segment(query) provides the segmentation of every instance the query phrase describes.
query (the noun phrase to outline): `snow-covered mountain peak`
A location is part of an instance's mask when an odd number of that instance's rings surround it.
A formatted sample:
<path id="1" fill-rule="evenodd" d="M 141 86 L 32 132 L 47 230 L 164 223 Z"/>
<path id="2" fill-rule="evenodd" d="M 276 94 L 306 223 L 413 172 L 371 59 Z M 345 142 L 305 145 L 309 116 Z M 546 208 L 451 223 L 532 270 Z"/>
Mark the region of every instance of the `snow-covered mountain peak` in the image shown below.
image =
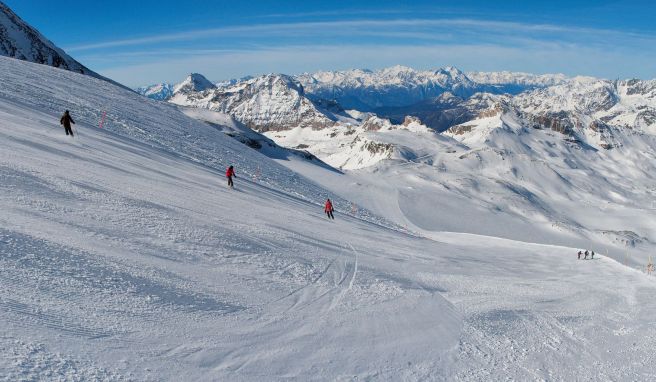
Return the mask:
<path id="1" fill-rule="evenodd" d="M 466 75 L 472 80 L 480 84 L 494 85 L 510 91 L 508 92 L 515 93 L 519 89 L 527 89 L 557 85 L 571 79 L 563 74 L 543 74 L 539 75 L 521 72 L 500 71 L 498 72 L 467 72 Z"/>
<path id="2" fill-rule="evenodd" d="M 384 68 L 377 72 L 383 77 L 392 78 L 396 77 L 400 79 L 408 79 L 412 78 L 417 75 L 417 71 L 412 68 L 406 66 L 400 65 L 395 65 L 395 66 Z M 365 71 L 364 73 L 369 75 L 371 74 L 375 74 L 375 72 L 369 71 Z"/>
<path id="3" fill-rule="evenodd" d="M 140 87 L 136 89 L 135 88 L 136 92 L 149 98 L 162 101 L 167 100 L 173 95 L 173 85 L 166 83 L 161 83 L 153 85 Z"/>
<path id="4" fill-rule="evenodd" d="M 440 76 L 445 76 L 454 79 L 459 79 L 465 81 L 471 81 L 464 72 L 457 68 L 452 66 L 445 66 L 447 67 L 440 68 L 434 71 L 434 74 Z"/>
<path id="5" fill-rule="evenodd" d="M 591 113 L 603 110 L 609 110 L 618 100 L 614 84 L 612 81 L 599 79 L 591 77 L 576 77 L 571 80 L 558 85 L 548 87 L 521 94 L 515 98 L 516 102 L 524 111 L 541 112 L 577 111 Z"/>
<path id="6" fill-rule="evenodd" d="M 234 85 L 240 82 L 248 81 L 249 80 L 254 78 L 255 77 L 249 75 L 240 78 L 236 78 L 215 82 L 215 86 L 219 88 L 221 87 L 225 87 Z"/>
<path id="7" fill-rule="evenodd" d="M 654 101 L 656 101 L 656 79 L 644 81 L 637 79 L 629 79 L 616 82 L 617 91 L 626 96 L 633 96 L 637 95 L 645 97 Z"/>
<path id="8" fill-rule="evenodd" d="M 184 93 L 201 92 L 210 89 L 216 88 L 216 85 L 210 81 L 202 75 L 198 73 L 191 73 L 185 80 L 178 84 L 174 86 L 173 91 L 175 93 Z"/>
<path id="9" fill-rule="evenodd" d="M 283 74 L 273 73 L 258 77 L 245 81 L 246 84 L 252 84 L 256 88 L 271 88 L 278 87 L 281 89 L 289 89 L 297 92 L 301 95 L 304 95 L 304 89 L 302 85 L 291 76 Z"/>
<path id="10" fill-rule="evenodd" d="M 318 109 L 311 100 L 305 97 L 303 86 L 291 76 L 279 74 L 267 74 L 225 87 L 209 89 L 205 91 L 194 91 L 187 93 L 177 93 L 170 101 L 185 106 L 201 107 L 228 114 L 240 122 L 253 129 L 261 132 L 271 130 L 284 130 L 299 127 L 318 129 L 333 125 L 334 121 Z"/>

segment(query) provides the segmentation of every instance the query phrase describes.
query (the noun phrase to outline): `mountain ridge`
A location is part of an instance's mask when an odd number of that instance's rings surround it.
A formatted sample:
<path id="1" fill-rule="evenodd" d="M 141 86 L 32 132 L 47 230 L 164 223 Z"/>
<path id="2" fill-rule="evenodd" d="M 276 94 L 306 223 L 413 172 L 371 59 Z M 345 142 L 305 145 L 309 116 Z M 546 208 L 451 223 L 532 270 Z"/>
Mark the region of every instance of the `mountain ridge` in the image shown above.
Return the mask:
<path id="1" fill-rule="evenodd" d="M 109 82 L 127 89 L 129 88 L 115 81 L 105 77 L 93 71 L 80 63 L 67 54 L 64 50 L 58 47 L 37 30 L 22 19 L 11 10 L 7 5 L 0 1 L 0 56 L 4 56 L 24 61 L 42 64 L 94 77 Z"/>

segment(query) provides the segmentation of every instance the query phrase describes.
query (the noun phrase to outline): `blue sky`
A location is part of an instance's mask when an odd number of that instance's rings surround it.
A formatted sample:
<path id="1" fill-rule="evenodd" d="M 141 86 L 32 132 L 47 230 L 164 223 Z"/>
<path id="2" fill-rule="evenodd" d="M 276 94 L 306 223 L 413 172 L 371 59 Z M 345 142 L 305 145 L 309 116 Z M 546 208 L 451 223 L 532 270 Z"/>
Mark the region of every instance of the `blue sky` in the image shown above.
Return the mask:
<path id="1" fill-rule="evenodd" d="M 82 63 L 104 75 L 131 86 L 163 82 L 178 82 L 191 72 L 201 72 L 213 81 L 271 72 L 294 74 L 307 71 L 359 68 L 375 69 L 400 64 L 423 70 L 451 65 L 464 70 L 506 70 L 545 73 L 561 72 L 570 75 L 590 75 L 609 78 L 656 78 L 656 6 L 648 1 L 420 1 L 236 1 L 202 1 L 142 0 L 138 1 L 2 0 L 20 16 Z"/>

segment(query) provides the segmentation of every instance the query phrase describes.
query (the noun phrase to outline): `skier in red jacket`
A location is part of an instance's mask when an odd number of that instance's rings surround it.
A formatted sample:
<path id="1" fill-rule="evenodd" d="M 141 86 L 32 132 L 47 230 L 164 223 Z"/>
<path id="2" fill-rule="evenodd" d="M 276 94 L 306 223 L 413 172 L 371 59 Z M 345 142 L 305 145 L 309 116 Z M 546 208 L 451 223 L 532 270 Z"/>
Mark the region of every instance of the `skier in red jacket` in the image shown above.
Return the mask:
<path id="1" fill-rule="evenodd" d="M 226 171 L 226 176 L 228 179 L 228 186 L 232 188 L 234 187 L 234 186 L 232 178 L 234 176 L 236 179 L 236 175 L 233 167 L 231 164 Z"/>
<path id="2" fill-rule="evenodd" d="M 334 220 L 333 212 L 334 210 L 333 206 L 330 200 L 331 199 L 327 199 L 325 204 L 325 208 L 324 210 L 327 216 L 332 219 Z"/>

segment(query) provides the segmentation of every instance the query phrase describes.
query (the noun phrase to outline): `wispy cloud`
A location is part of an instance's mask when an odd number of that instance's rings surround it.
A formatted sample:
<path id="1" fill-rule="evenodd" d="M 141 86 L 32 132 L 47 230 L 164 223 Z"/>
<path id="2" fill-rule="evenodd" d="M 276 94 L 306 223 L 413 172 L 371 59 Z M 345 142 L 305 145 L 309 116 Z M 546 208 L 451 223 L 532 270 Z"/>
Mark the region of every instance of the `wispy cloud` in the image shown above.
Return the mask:
<path id="1" fill-rule="evenodd" d="M 381 19 L 377 18 L 265 23 L 193 30 L 100 42 L 68 47 L 68 52 L 75 52 L 76 57 L 101 73 L 130 85 L 140 85 L 164 80 L 175 81 L 192 71 L 202 72 L 211 78 L 222 79 L 266 72 L 284 72 L 289 74 L 320 69 L 372 68 L 401 64 L 421 68 L 433 68 L 445 65 L 453 65 L 470 70 L 512 70 L 542 72 L 559 72 L 610 77 L 623 76 L 654 77 L 653 66 L 656 56 L 652 48 L 656 42 L 656 35 L 619 30 L 548 24 L 466 18 L 431 18 L 427 16 L 423 18 L 407 18 Z"/>
<path id="2" fill-rule="evenodd" d="M 301 38 L 319 37 L 323 38 L 356 37 L 362 38 L 369 37 L 434 40 L 443 39 L 440 34 L 451 33 L 475 34 L 479 37 L 493 33 L 493 37 L 504 37 L 520 34 L 524 34 L 537 39 L 546 34 L 545 38 L 567 41 L 574 41 L 582 39 L 600 41 L 605 40 L 655 42 L 656 36 L 622 31 L 543 24 L 533 24 L 514 22 L 455 18 L 457 19 L 400 19 L 386 20 L 372 19 L 304 22 L 290 23 L 272 23 L 203 29 L 99 42 L 68 47 L 66 51 L 75 52 L 113 48 L 144 46 L 165 43 L 194 41 L 218 37 L 233 38 L 267 39 L 276 38 Z"/>

